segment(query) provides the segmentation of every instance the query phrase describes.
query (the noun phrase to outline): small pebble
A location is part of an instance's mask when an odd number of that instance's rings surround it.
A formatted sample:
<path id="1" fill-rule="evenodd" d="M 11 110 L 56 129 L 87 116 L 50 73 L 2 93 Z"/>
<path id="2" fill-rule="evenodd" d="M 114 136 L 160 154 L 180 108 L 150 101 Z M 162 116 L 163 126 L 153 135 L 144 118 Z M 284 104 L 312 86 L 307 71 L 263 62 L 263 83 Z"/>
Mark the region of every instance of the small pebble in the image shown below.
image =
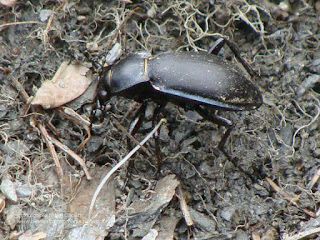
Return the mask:
<path id="1" fill-rule="evenodd" d="M 39 18 L 40 16 L 40 21 L 43 22 L 47 21 L 50 16 L 51 16 L 53 12 L 52 10 L 48 10 L 44 9 L 45 10 L 40 10 L 40 14 Z"/>
<path id="2" fill-rule="evenodd" d="M 16 189 L 16 193 L 19 198 L 30 197 L 32 194 L 32 190 L 30 186 L 28 185 L 21 185 L 23 186 L 18 186 Z"/>
<path id="3" fill-rule="evenodd" d="M 17 224 L 18 222 L 19 224 L 22 212 L 22 209 L 17 205 L 11 205 L 8 210 L 6 216 L 5 222 L 9 225 L 11 229 L 14 229 Z"/>
<path id="4" fill-rule="evenodd" d="M 221 217 L 227 221 L 230 221 L 232 218 L 235 212 L 235 208 L 233 207 L 227 207 L 223 209 L 220 215 L 221 215 Z"/>
<path id="5" fill-rule="evenodd" d="M 5 175 L 2 180 L 0 187 L 1 192 L 10 200 L 16 202 L 17 200 L 17 196 L 15 188 L 13 183 L 8 176 Z"/>
<path id="6" fill-rule="evenodd" d="M 318 148 L 314 150 L 313 155 L 315 158 L 320 158 L 320 148 Z"/>

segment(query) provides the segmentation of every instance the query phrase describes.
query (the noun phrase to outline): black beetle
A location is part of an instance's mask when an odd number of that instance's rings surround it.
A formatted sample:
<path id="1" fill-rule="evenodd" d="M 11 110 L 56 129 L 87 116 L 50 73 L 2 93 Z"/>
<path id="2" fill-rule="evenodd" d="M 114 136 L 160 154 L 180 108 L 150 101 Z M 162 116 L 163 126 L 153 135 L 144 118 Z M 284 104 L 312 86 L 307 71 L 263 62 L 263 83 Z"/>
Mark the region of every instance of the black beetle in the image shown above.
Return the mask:
<path id="1" fill-rule="evenodd" d="M 223 150 L 224 144 L 230 133 L 232 128 L 232 122 L 224 118 L 217 115 L 209 115 L 205 113 L 204 107 L 208 107 L 217 110 L 226 110 L 233 111 L 254 110 L 261 106 L 262 102 L 262 96 L 257 86 L 252 82 L 233 64 L 224 60 L 217 56 L 209 53 L 218 52 L 226 42 L 249 73 L 252 74 L 252 69 L 239 56 L 235 50 L 236 48 L 230 41 L 223 39 L 218 41 L 214 47 L 206 53 L 186 52 L 169 52 L 161 53 L 153 57 L 149 54 L 145 53 L 134 53 L 129 55 L 112 66 L 104 68 L 99 80 L 96 101 L 97 107 L 102 107 L 113 95 L 118 95 L 133 99 L 143 104 L 141 109 L 144 111 L 148 100 L 153 100 L 163 108 L 168 101 L 183 107 L 190 106 L 197 111 L 203 116 L 217 124 L 225 126 L 227 130 L 220 142 L 218 148 L 230 159 L 229 155 Z M 134 130 L 129 131 L 132 133 L 139 127 L 134 126 Z"/>

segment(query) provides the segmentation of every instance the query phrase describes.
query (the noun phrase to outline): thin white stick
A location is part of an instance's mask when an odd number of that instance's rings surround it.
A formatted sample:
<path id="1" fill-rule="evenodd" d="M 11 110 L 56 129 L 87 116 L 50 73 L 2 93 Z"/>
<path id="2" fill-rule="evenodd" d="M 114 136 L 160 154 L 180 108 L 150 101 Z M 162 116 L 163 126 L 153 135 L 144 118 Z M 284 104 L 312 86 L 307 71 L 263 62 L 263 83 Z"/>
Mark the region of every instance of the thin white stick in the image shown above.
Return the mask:
<path id="1" fill-rule="evenodd" d="M 108 181 L 112 174 L 120 168 L 140 147 L 145 144 L 160 127 L 162 124 L 166 122 L 166 119 L 161 119 L 157 125 L 155 127 L 135 148 L 130 151 L 128 155 L 121 160 L 116 166 L 111 169 L 109 173 L 105 176 L 97 188 L 92 198 L 89 210 L 88 218 L 90 221 L 92 211 L 97 197 L 105 183 Z"/>

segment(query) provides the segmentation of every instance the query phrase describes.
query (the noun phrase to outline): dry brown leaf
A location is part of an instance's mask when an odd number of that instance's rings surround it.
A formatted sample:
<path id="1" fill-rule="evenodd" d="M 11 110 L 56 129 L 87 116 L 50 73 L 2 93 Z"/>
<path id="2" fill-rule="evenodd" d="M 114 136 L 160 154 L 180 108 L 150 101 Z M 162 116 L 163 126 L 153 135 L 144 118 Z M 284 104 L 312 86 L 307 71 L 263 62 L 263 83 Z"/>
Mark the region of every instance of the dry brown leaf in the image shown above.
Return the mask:
<path id="1" fill-rule="evenodd" d="M 172 199 L 175 193 L 177 186 L 181 183 L 176 179 L 175 175 L 171 174 L 173 175 L 168 175 L 162 179 L 159 180 L 154 191 L 155 192 L 151 194 L 151 196 L 149 200 L 135 201 L 130 205 L 130 208 L 134 209 L 135 215 L 142 212 L 148 212 L 154 214 L 155 212 L 160 213 L 159 209 L 163 209 Z"/>
<path id="2" fill-rule="evenodd" d="M 9 7 L 13 7 L 15 5 L 17 1 L 15 0 L 0 0 L 0 3 L 4 5 L 5 6 Z"/>
<path id="3" fill-rule="evenodd" d="M 174 235 L 176 227 L 180 219 L 179 217 L 172 215 L 168 216 L 161 217 L 161 218 L 159 222 L 160 227 L 158 236 L 157 236 L 156 240 L 163 240 L 174 239 Z"/>
<path id="4" fill-rule="evenodd" d="M 92 81 L 91 74 L 89 70 L 86 66 L 79 64 L 70 64 L 69 66 L 67 60 L 61 64 L 61 65 L 52 80 L 43 82 L 42 86 L 37 92 L 34 98 L 31 103 L 33 105 L 41 105 L 44 109 L 49 109 L 58 107 L 79 97 L 88 87 Z"/>
<path id="5" fill-rule="evenodd" d="M 161 213 L 168 205 L 171 201 L 175 194 L 176 188 L 181 183 L 177 180 L 175 175 L 169 175 L 159 180 L 153 193 L 152 192 L 149 199 L 137 199 L 129 206 L 130 212 L 128 216 L 127 225 L 130 226 L 130 231 L 132 231 L 132 236 L 141 237 L 147 235 L 152 228 L 154 228 L 155 224 Z"/>
<path id="6" fill-rule="evenodd" d="M 3 194 L 0 194 L 0 214 L 2 212 L 5 207 L 6 204 L 5 197 Z"/>
<path id="7" fill-rule="evenodd" d="M 79 191 L 73 200 L 68 206 L 70 213 L 73 213 L 81 219 L 79 220 L 86 220 L 88 216 L 88 212 L 91 200 L 94 193 L 96 189 L 103 177 L 111 170 L 107 168 L 103 167 L 101 169 L 93 174 L 93 180 L 89 181 L 85 179 L 80 184 Z M 105 229 L 112 227 L 115 221 L 115 196 L 114 181 L 110 180 L 106 185 L 100 193 L 95 205 L 95 211 L 93 215 L 93 220 L 97 224 L 93 227 L 98 229 L 98 228 Z"/>
<path id="8" fill-rule="evenodd" d="M 33 234 L 31 230 L 26 231 L 24 234 L 23 234 L 20 236 L 18 240 L 37 240 L 46 239 L 46 233 L 42 232 L 40 232 Z"/>

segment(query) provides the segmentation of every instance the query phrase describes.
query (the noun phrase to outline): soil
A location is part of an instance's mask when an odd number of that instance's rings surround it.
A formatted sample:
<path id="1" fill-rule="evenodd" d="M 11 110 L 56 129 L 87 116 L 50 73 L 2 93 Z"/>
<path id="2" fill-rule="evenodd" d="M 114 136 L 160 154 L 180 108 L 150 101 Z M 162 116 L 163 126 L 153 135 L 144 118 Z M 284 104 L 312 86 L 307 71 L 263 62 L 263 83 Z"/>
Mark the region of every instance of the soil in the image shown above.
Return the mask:
<path id="1" fill-rule="evenodd" d="M 319 195 L 320 143 L 319 127 L 320 55 L 320 1 L 291 0 L 287 1 L 266 0 L 260 1 L 241 0 L 221 1 L 85 1 L 1 1 L 0 18 L 0 204 L 0 239 L 83 239 L 165 239 L 320 239 Z M 82 146 L 88 135 L 88 125 L 62 114 L 62 109 L 70 109 L 89 122 L 95 89 L 105 56 L 116 43 L 120 43 L 123 59 L 128 52 L 147 51 L 153 54 L 170 51 L 207 51 L 221 35 L 238 45 L 240 55 L 258 73 L 252 79 L 261 91 L 264 103 L 258 110 L 236 112 L 218 111 L 217 114 L 234 122 L 234 128 L 225 145 L 225 150 L 232 159 L 228 159 L 217 147 L 226 129 L 202 118 L 193 108 L 183 108 L 170 103 L 160 113 L 167 121 L 160 129 L 161 175 L 157 176 L 157 160 L 154 141 L 150 139 L 146 145 L 130 158 L 130 163 L 117 170 L 105 186 L 96 202 L 92 219 L 88 218 L 89 205 L 93 194 L 101 180 L 130 150 L 136 143 L 127 140 L 127 131 L 140 105 L 132 100 L 116 96 L 106 103 L 104 120 L 94 119 L 91 138 Z M 58 108 L 44 109 L 30 105 L 30 101 L 45 80 L 52 79 L 63 61 L 80 63 L 90 67 L 93 82 L 86 92 L 79 98 Z M 153 112 L 157 105 L 150 100 L 145 118 L 135 137 L 140 142 L 153 128 Z M 220 58 L 241 66 L 226 44 L 219 53 Z M 85 160 L 85 166 L 78 163 L 70 151 Z M 59 147 L 52 139 L 56 139 L 64 147 Z M 92 179 L 85 171 L 86 166 Z"/>

